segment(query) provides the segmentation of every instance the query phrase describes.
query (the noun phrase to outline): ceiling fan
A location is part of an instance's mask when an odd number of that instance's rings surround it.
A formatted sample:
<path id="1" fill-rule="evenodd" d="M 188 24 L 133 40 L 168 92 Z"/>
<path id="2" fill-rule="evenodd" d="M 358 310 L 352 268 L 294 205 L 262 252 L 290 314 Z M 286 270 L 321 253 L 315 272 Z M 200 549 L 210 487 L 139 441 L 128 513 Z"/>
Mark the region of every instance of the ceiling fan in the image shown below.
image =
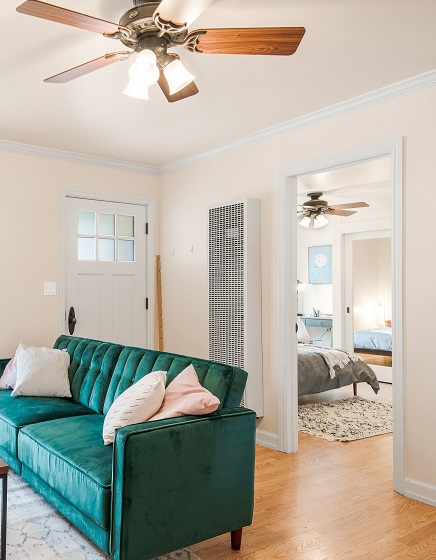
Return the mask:
<path id="1" fill-rule="evenodd" d="M 205 11 L 215 0 L 169 0 L 155 1 L 133 0 L 134 7 L 122 15 L 118 24 L 37 0 L 28 0 L 16 8 L 18 12 L 101 34 L 105 37 L 118 40 L 130 50 L 126 51 L 115 51 L 50 77 L 43 81 L 53 83 L 64 83 L 119 61 L 128 59 L 133 53 L 138 53 L 136 60 L 129 71 L 130 82 L 124 93 L 142 99 L 148 99 L 148 87 L 157 82 L 169 102 L 178 101 L 196 94 L 200 92 L 194 82 L 195 77 L 185 69 L 178 54 L 169 52 L 169 48 L 182 46 L 192 52 L 210 54 L 292 55 L 298 47 L 305 32 L 304 27 L 228 28 L 200 29 L 189 32 L 187 27 Z"/>
<path id="2" fill-rule="evenodd" d="M 301 205 L 302 210 L 298 211 L 299 218 L 302 218 L 298 224 L 308 229 L 313 219 L 313 228 L 319 228 L 324 227 L 329 222 L 324 215 L 327 214 L 346 217 L 354 214 L 358 211 L 347 210 L 350 208 L 361 208 L 370 206 L 365 202 L 357 202 L 331 205 L 326 201 L 321 199 L 323 192 L 311 192 L 306 195 L 310 198 Z"/>

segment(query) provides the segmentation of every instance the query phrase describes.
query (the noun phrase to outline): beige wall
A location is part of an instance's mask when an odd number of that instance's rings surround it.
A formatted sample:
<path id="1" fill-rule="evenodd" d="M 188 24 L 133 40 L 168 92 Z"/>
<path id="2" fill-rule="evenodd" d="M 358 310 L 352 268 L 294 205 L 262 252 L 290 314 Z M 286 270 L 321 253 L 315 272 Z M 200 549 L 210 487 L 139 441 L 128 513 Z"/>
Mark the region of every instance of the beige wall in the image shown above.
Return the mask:
<path id="1" fill-rule="evenodd" d="M 436 486 L 436 447 L 431 444 L 436 417 L 434 398 L 436 387 L 432 355 L 428 352 L 434 337 L 433 321 L 435 302 L 433 287 L 436 265 L 428 256 L 434 233 L 431 203 L 426 205 L 436 173 L 436 90 L 429 88 L 391 101 L 320 123 L 162 176 L 156 177 L 29 156 L 0 152 L 1 179 L 0 186 L 0 256 L 3 267 L 0 278 L 0 357 L 12 355 L 20 339 L 30 343 L 51 345 L 59 333 L 60 297 L 43 297 L 42 292 L 44 280 L 60 281 L 60 213 L 59 192 L 62 187 L 116 192 L 160 198 L 160 251 L 162 259 L 164 329 L 165 349 L 207 357 L 207 207 L 247 196 L 262 199 L 262 276 L 265 415 L 259 428 L 277 434 L 277 371 L 278 199 L 278 170 L 285 165 L 293 165 L 398 137 L 405 137 L 404 318 L 405 400 L 407 476 Z"/>
<path id="2" fill-rule="evenodd" d="M 111 192 L 152 197 L 158 199 L 158 177 L 129 172 L 0 151 L 1 180 L 0 185 L 0 259 L 2 266 L 0 281 L 0 357 L 11 357 L 21 339 L 28 344 L 52 346 L 60 331 L 60 192 L 61 188 Z M 58 296 L 43 296 L 43 281 L 56 281 Z"/>
<path id="3" fill-rule="evenodd" d="M 241 150 L 223 155 L 161 177 L 161 242 L 165 343 L 165 349 L 203 356 L 207 356 L 207 207 L 241 197 L 253 197 L 262 199 L 263 354 L 264 358 L 265 416 L 260 425 L 260 429 L 277 434 L 277 371 L 278 199 L 278 172 L 281 166 L 292 165 L 400 137 L 405 137 L 404 283 L 405 357 L 405 400 L 407 476 L 432 485 L 436 485 L 436 447 L 428 443 L 433 440 L 433 427 L 436 423 L 436 408 L 433 403 L 436 386 L 432 356 L 426 349 L 432 347 L 435 300 L 432 296 L 436 267 L 434 260 L 428 259 L 428 251 L 434 237 L 433 206 L 421 202 L 428 199 L 436 172 L 436 109 L 436 88 L 424 90 L 286 134 Z M 192 244 L 195 252 L 188 253 Z"/>

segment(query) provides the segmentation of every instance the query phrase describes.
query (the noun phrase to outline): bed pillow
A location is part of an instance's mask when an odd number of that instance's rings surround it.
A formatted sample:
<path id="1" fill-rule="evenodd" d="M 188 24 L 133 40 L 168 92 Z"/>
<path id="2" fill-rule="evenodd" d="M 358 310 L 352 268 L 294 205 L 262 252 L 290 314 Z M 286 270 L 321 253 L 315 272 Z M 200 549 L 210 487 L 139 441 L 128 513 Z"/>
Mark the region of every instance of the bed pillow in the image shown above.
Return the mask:
<path id="1" fill-rule="evenodd" d="M 219 399 L 201 385 L 193 365 L 191 364 L 180 373 L 166 388 L 164 400 L 160 409 L 150 420 L 158 420 L 186 415 L 201 415 L 210 413 L 216 410 L 220 403 Z"/>
<path id="2" fill-rule="evenodd" d="M 4 370 L 3 374 L 0 379 L 0 390 L 9 389 L 14 389 L 15 387 L 17 376 L 17 356 L 20 351 L 24 349 L 32 348 L 32 346 L 27 345 L 20 342 L 15 353 L 14 357 L 9 361 Z"/>
<path id="3" fill-rule="evenodd" d="M 306 343 L 311 341 L 312 340 L 302 320 L 297 315 L 297 342 Z"/>
<path id="4" fill-rule="evenodd" d="M 105 445 L 113 444 L 115 430 L 121 427 L 146 421 L 154 415 L 160 408 L 165 395 L 166 371 L 155 371 L 146 375 L 118 396 L 111 405 L 105 417 L 103 429 L 103 438 Z"/>
<path id="5" fill-rule="evenodd" d="M 70 356 L 67 352 L 55 349 L 43 348 L 26 348 L 17 353 L 17 379 L 15 387 L 11 395 L 16 396 L 70 397 L 71 397 L 70 387 L 68 375 L 68 370 L 70 363 Z"/>

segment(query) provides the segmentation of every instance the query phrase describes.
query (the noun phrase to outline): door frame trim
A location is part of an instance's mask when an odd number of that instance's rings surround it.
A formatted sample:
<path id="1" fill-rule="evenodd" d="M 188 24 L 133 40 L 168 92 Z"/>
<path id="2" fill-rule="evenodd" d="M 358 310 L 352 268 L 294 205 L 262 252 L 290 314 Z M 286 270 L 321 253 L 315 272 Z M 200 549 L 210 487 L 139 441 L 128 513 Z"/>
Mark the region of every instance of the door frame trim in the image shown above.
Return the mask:
<path id="1" fill-rule="evenodd" d="M 297 345 L 295 329 L 296 303 L 296 289 L 293 289 L 297 275 L 295 254 L 297 246 L 297 180 L 298 176 L 326 171 L 334 168 L 346 166 L 387 156 L 391 157 L 392 256 L 393 300 L 393 320 L 396 326 L 393 332 L 393 400 L 394 422 L 393 445 L 393 488 L 398 492 L 404 495 L 405 479 L 404 385 L 405 369 L 403 346 L 404 335 L 403 322 L 403 290 L 404 280 L 403 255 L 404 237 L 403 218 L 403 193 L 404 139 L 400 137 L 391 140 L 314 160 L 284 167 L 279 170 L 279 181 L 278 212 L 279 216 L 278 275 L 278 450 L 286 452 L 298 451 L 298 410 Z"/>
<path id="2" fill-rule="evenodd" d="M 94 191 L 66 187 L 60 189 L 60 303 L 60 307 L 59 324 L 61 333 L 67 334 L 67 324 L 65 318 L 65 312 L 67 304 L 66 299 L 66 202 L 67 198 L 78 198 L 105 202 L 109 202 L 129 204 L 147 207 L 148 234 L 146 237 L 146 279 L 148 303 L 148 312 L 146 318 L 147 329 L 146 336 L 146 347 L 151 349 L 154 348 L 155 333 L 155 252 L 155 201 L 153 198 L 117 193 Z"/>

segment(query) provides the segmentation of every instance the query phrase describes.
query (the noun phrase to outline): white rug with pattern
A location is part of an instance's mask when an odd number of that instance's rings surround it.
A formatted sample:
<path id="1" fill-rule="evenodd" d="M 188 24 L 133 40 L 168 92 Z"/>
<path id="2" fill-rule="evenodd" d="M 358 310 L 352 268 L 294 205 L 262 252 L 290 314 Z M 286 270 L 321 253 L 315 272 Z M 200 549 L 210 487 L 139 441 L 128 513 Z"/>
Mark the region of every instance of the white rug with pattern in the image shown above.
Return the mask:
<path id="1" fill-rule="evenodd" d="M 7 560 L 109 560 L 112 559 L 100 550 L 43 498 L 38 494 L 14 472 L 9 471 L 8 482 L 7 553 Z M 161 557 L 157 560 L 200 560 L 198 556 L 186 548 Z"/>
<path id="2" fill-rule="evenodd" d="M 298 406 L 298 427 L 299 431 L 331 441 L 351 441 L 388 433 L 392 432 L 392 405 L 358 397 Z"/>

